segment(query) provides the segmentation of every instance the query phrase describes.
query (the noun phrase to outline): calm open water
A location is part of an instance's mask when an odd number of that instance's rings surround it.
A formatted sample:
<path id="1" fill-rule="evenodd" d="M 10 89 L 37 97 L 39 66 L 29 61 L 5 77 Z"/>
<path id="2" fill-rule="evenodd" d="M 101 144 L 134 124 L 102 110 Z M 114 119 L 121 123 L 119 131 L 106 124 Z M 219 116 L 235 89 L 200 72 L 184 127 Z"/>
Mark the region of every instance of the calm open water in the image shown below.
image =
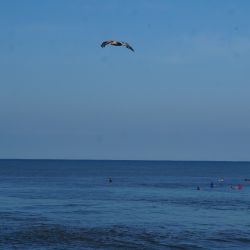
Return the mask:
<path id="1" fill-rule="evenodd" d="M 250 249 L 250 185 L 243 180 L 250 177 L 250 162 L 182 162 L 160 161 L 75 161 L 53 160 L 0 160 L 0 249 L 129 249 Z M 245 187 L 241 190 L 232 190 L 229 185 L 243 183 Z M 215 184 L 215 188 L 210 188 L 211 181 Z M 112 177 L 113 183 L 108 182 L 108 177 Z M 218 178 L 224 178 L 224 182 L 219 182 Z M 200 191 L 196 190 L 197 185 L 201 187 Z"/>

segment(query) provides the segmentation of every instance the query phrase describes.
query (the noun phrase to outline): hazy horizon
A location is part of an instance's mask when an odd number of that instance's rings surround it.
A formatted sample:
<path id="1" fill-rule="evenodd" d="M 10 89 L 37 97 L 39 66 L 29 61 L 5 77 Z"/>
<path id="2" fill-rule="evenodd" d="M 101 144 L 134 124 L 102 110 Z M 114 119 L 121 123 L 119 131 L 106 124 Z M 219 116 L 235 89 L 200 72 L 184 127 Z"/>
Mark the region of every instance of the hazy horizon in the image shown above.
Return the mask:
<path id="1" fill-rule="evenodd" d="M 151 162 L 230 162 L 249 163 L 250 161 L 230 160 L 232 161 L 222 160 L 167 160 L 161 159 L 163 160 L 154 160 L 146 159 L 148 160 L 140 159 L 81 159 L 76 158 L 72 159 L 68 158 L 69 159 L 59 158 L 0 158 L 0 161 L 5 161 L 3 160 L 12 161 L 125 161 L 132 161 Z"/>

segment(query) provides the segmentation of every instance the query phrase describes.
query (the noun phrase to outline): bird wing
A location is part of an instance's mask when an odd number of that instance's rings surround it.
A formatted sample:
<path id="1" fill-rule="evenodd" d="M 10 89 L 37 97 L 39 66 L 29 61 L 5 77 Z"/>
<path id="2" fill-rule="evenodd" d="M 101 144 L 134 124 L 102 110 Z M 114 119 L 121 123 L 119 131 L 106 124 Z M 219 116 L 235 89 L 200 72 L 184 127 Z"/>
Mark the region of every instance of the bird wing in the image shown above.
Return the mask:
<path id="1" fill-rule="evenodd" d="M 124 46 L 134 52 L 134 49 L 126 42 L 122 42 L 123 46 Z"/>
<path id="2" fill-rule="evenodd" d="M 102 49 L 103 48 L 107 45 L 113 42 L 113 40 L 107 40 L 109 41 L 104 41 L 101 45 Z"/>

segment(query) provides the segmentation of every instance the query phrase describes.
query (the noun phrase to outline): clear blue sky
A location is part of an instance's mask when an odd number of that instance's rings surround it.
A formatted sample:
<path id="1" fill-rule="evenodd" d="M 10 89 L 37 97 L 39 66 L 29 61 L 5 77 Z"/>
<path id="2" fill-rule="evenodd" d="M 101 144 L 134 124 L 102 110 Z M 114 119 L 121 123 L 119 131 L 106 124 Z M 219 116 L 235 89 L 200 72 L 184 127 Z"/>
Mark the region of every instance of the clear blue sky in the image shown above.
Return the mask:
<path id="1" fill-rule="evenodd" d="M 180 160 L 250 160 L 250 71 L 249 67 L 250 49 L 250 1 L 246 0 L 188 0 L 144 0 L 132 1 L 108 0 L 104 1 L 94 0 L 52 0 L 35 1 L 31 0 L 1 0 L 0 7 L 0 158 L 53 158 L 90 159 L 137 159 Z M 135 54 L 126 48 L 114 47 L 101 48 L 100 43 L 107 39 L 115 39 L 129 42 L 135 48 Z"/>

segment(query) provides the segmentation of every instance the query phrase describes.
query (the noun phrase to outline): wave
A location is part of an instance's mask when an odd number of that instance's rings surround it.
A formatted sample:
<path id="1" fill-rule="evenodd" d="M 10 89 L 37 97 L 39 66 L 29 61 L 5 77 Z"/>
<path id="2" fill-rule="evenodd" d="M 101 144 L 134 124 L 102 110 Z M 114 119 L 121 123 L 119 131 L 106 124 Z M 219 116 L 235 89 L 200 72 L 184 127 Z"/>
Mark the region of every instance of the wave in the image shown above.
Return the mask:
<path id="1" fill-rule="evenodd" d="M 68 249 L 73 247 L 77 250 L 79 246 L 85 249 L 151 249 L 148 247 L 159 243 L 153 235 L 148 233 L 135 233 L 135 231 L 125 227 L 97 228 L 72 228 L 59 225 L 54 225 L 42 224 L 40 225 L 34 226 L 10 233 L 1 233 L 0 238 L 0 246 L 5 247 L 8 245 L 19 247 L 29 246 L 34 248 L 37 247 L 42 247 L 48 249 L 53 245 L 53 246 L 57 245 Z"/>
<path id="2" fill-rule="evenodd" d="M 67 227 L 62 225 L 46 224 L 37 224 L 39 225 L 27 226 L 15 231 L 0 231 L 0 245 L 1 249 L 8 249 L 12 248 L 25 249 L 55 249 L 118 249 L 143 249 L 147 250 L 152 249 L 178 249 L 182 250 L 197 249 L 215 249 L 220 246 L 231 248 L 235 244 L 243 249 L 250 245 L 250 241 L 249 232 L 235 231 L 237 230 L 213 232 L 213 234 L 203 231 L 197 231 L 189 230 L 181 231 L 177 229 L 163 227 L 157 230 L 150 229 L 146 230 L 141 228 L 132 228 L 118 225 L 116 226 L 101 228 L 87 228 Z"/>

